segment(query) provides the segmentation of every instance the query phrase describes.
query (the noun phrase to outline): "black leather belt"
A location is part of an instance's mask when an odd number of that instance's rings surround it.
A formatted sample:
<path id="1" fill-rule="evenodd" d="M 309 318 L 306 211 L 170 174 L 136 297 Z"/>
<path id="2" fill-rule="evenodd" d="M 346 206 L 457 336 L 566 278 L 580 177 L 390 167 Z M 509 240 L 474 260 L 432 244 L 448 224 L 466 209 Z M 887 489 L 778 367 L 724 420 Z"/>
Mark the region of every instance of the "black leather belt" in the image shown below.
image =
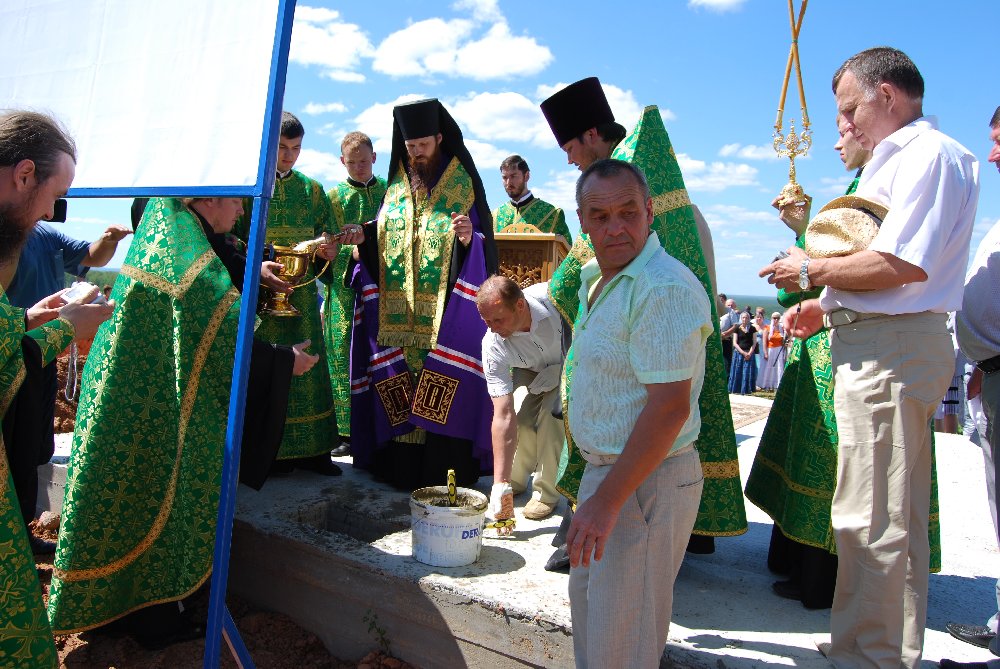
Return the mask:
<path id="1" fill-rule="evenodd" d="M 990 374 L 1000 370 L 1000 355 L 977 363 L 977 367 L 985 374 Z"/>

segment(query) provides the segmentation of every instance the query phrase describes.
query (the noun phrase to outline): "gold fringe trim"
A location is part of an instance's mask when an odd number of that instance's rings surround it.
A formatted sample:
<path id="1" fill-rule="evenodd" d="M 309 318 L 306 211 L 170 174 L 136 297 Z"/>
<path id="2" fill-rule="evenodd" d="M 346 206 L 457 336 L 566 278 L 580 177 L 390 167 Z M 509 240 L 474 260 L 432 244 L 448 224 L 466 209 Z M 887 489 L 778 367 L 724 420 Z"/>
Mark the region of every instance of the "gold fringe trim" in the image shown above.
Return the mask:
<path id="1" fill-rule="evenodd" d="M 691 202 L 685 189 L 680 189 L 660 194 L 653 198 L 653 211 L 654 217 L 685 206 L 690 206 Z"/>
<path id="2" fill-rule="evenodd" d="M 797 493 L 805 495 L 814 498 L 828 501 L 832 500 L 833 495 L 833 491 L 824 491 L 807 487 L 796 483 L 790 480 L 783 468 L 776 463 L 762 455 L 758 452 L 756 457 L 759 461 L 778 475 L 789 489 Z"/>
<path id="3" fill-rule="evenodd" d="M 308 416 L 292 417 L 286 417 L 285 424 L 300 424 L 312 422 L 324 419 L 332 415 L 334 409 L 332 405 L 328 410 L 318 414 Z"/>
<path id="4" fill-rule="evenodd" d="M 201 254 L 184 273 L 179 282 L 175 285 L 163 278 L 129 265 L 122 265 L 121 273 L 136 281 L 165 293 L 176 299 L 180 299 L 190 287 L 195 279 L 212 260 L 218 256 L 210 249 Z"/>
<path id="5" fill-rule="evenodd" d="M 426 431 L 422 428 L 417 428 L 412 432 L 402 435 L 394 437 L 393 440 L 401 443 L 422 445 L 426 443 Z"/>
<path id="6" fill-rule="evenodd" d="M 739 465 L 738 460 L 731 460 L 719 462 L 702 462 L 703 475 L 707 479 L 726 479 L 739 478 Z"/>
<path id="7" fill-rule="evenodd" d="M 425 335 L 409 332 L 402 332 L 380 331 L 378 338 L 379 345 L 386 347 L 398 347 L 403 348 L 414 347 L 428 350 L 432 348 L 430 335 Z"/>
<path id="8" fill-rule="evenodd" d="M 189 597 L 202 587 L 212 574 L 212 568 L 211 565 L 204 576 L 200 578 L 196 585 L 182 594 L 148 602 L 143 603 L 103 621 L 77 628 L 66 630 L 57 630 L 53 629 L 53 635 L 68 635 L 88 631 L 115 621 L 139 610 L 160 604 L 183 600 Z"/>
<path id="9" fill-rule="evenodd" d="M 183 452 L 187 426 L 191 417 L 200 382 L 200 376 L 210 349 L 231 306 L 239 300 L 240 294 L 235 287 L 229 290 L 220 301 L 209 321 L 195 355 L 190 378 L 182 399 L 175 461 L 164 500 L 149 532 L 132 550 L 122 557 L 104 566 L 87 569 L 71 570 L 53 569 L 53 577 L 68 582 L 72 582 L 102 578 L 120 570 L 135 561 L 141 555 L 158 539 L 170 517 L 175 496 Z"/>

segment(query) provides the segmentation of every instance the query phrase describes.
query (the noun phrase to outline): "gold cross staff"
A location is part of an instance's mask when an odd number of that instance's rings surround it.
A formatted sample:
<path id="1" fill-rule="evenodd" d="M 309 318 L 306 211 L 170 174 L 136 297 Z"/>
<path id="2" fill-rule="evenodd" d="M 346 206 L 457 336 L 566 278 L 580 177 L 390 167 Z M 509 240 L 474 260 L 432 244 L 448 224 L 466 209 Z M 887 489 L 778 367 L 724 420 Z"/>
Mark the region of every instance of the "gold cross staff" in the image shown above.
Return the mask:
<path id="1" fill-rule="evenodd" d="M 789 183 L 781 190 L 780 199 L 787 204 L 804 201 L 806 197 L 803 190 L 796 180 L 795 157 L 808 154 L 812 139 L 802 79 L 798 45 L 798 39 L 808 0 L 802 0 L 797 21 L 792 0 L 788 0 L 788 6 L 792 40 L 779 101 L 773 136 L 773 147 L 780 157 L 788 157 L 790 162 L 789 173 Z M 783 115 L 787 91 L 791 75 L 793 63 L 795 68 L 802 112 L 800 134 L 795 132 L 794 120 L 790 121 L 788 135 L 783 134 Z"/>

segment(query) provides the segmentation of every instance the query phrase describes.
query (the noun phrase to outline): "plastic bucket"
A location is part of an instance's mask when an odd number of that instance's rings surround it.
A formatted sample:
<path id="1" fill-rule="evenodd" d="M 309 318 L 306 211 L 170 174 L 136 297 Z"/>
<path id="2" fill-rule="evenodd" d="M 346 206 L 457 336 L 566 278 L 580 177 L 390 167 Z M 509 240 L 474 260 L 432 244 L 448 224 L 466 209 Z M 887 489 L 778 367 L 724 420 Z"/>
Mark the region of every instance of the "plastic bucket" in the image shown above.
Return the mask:
<path id="1" fill-rule="evenodd" d="M 418 561 L 428 565 L 442 567 L 454 567 L 470 564 L 478 559 L 482 544 L 482 533 L 488 500 L 485 495 L 475 490 L 457 487 L 457 507 L 448 506 L 448 490 L 446 486 L 433 486 L 416 490 L 411 494 L 410 504 L 412 520 L 412 555 Z"/>

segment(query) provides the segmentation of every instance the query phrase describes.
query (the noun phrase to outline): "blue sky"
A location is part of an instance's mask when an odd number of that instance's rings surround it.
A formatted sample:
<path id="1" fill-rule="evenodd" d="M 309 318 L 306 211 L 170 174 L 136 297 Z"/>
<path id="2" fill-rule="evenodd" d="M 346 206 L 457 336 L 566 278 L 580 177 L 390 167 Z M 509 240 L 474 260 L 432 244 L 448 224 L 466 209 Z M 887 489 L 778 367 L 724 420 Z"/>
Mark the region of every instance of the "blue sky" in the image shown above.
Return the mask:
<path id="1" fill-rule="evenodd" d="M 538 110 L 538 103 L 560 86 L 593 74 L 602 79 L 619 122 L 631 129 L 644 105 L 655 104 L 661 109 L 693 201 L 701 207 L 713 231 L 720 291 L 767 296 L 772 290 L 756 272 L 793 239 L 768 204 L 787 179 L 788 160 L 775 157 L 770 138 L 791 37 L 786 3 L 779 0 L 673 0 L 610 3 L 587 0 L 463 0 L 433 3 L 404 0 L 347 4 L 323 0 L 301 0 L 297 8 L 284 107 L 300 117 L 308 130 L 298 168 L 330 188 L 347 174 L 338 161 L 340 138 L 356 128 L 373 136 L 378 156 L 375 172 L 384 176 L 388 167 L 392 105 L 409 99 L 439 97 L 460 123 L 485 183 L 491 208 L 505 200 L 497 165 L 508 153 L 521 153 L 531 166 L 531 187 L 536 194 L 565 208 L 572 231 L 579 230 L 571 195 L 577 171 L 568 165 Z M 987 122 L 1000 101 L 989 44 L 996 42 L 997 7 L 994 0 L 968 0 L 946 3 L 917 0 L 815 0 L 808 7 L 799 41 L 804 81 L 814 140 L 808 157 L 797 162 L 799 183 L 820 203 L 842 194 L 850 179 L 832 148 L 837 138 L 830 78 L 843 59 L 869 46 L 888 45 L 902 49 L 914 59 L 926 80 L 925 113 L 938 116 L 940 127 L 981 159 L 981 194 L 972 249 L 1000 215 L 1000 175 L 985 160 L 989 147 Z M 66 232 L 83 239 L 95 238 L 109 222 L 128 223 L 128 201 L 74 200 Z M 798 90 L 792 82 L 783 118 L 800 122 Z M 111 265 L 121 264 L 124 242 Z"/>

